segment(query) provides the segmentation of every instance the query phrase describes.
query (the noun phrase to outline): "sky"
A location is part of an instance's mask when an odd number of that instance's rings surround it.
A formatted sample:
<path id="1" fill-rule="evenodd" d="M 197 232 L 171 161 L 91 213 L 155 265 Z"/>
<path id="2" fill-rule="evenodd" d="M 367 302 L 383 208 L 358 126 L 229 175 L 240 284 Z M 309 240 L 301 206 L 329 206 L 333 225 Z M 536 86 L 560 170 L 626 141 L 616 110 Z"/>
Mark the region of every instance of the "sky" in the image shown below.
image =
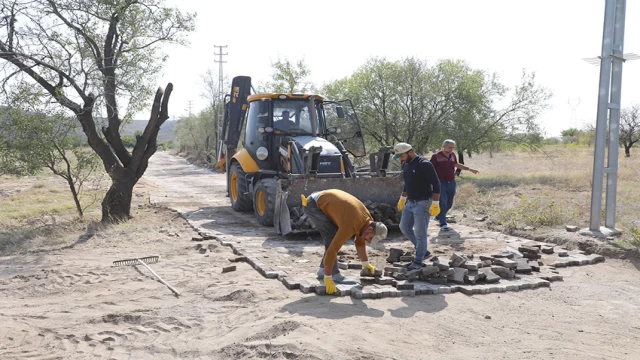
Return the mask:
<path id="1" fill-rule="evenodd" d="M 188 36 L 190 43 L 187 47 L 170 44 L 163 47 L 169 58 L 159 79 L 159 87 L 171 82 L 175 85 L 170 104 L 170 114 L 172 118 L 188 115 L 190 100 L 193 114 L 205 108 L 202 75 L 209 69 L 218 70 L 215 45 L 226 45 L 222 72 L 230 78 L 240 75 L 251 76 L 254 83 L 268 80 L 272 71 L 271 64 L 279 58 L 293 60 L 304 59 L 311 72 L 310 80 L 318 85 L 351 75 L 371 57 L 384 57 L 392 61 L 408 57 L 418 57 L 432 64 L 441 59 L 453 58 L 467 61 L 472 67 L 497 73 L 504 85 L 513 86 L 518 83 L 523 69 L 536 72 L 539 84 L 552 90 L 551 108 L 540 116 L 539 121 L 547 136 L 558 136 L 562 130 L 573 126 L 581 128 L 596 121 L 599 68 L 581 59 L 600 56 L 601 50 L 605 0 L 467 0 L 445 1 L 422 0 L 366 1 L 355 0 L 293 1 L 283 0 L 276 2 L 254 0 L 228 1 L 167 0 L 166 4 L 187 12 L 197 12 L 196 31 Z M 640 1 L 627 1 L 624 52 L 640 54 Z M 640 102 L 640 60 L 626 62 L 623 68 L 622 107 Z"/>

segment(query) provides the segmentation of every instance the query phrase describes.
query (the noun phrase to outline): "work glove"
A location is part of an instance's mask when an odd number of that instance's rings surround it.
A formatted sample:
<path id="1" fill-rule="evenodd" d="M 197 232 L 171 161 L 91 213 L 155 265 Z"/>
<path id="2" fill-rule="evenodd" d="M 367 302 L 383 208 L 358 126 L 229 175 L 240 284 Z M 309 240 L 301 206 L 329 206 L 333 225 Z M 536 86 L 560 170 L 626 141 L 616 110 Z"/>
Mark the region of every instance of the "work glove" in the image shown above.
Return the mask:
<path id="1" fill-rule="evenodd" d="M 363 266 L 363 269 L 368 269 L 370 271 L 371 275 L 374 275 L 376 269 L 375 268 L 372 264 L 368 263 L 366 264 L 368 265 Z"/>
<path id="2" fill-rule="evenodd" d="M 406 196 L 401 196 L 400 199 L 397 204 L 398 211 L 402 211 L 404 209 L 406 202 Z"/>
<path id="3" fill-rule="evenodd" d="M 325 275 L 324 277 L 324 281 L 326 289 L 326 293 L 329 294 L 334 294 L 337 290 L 336 286 L 332 278 L 332 275 Z"/>
<path id="4" fill-rule="evenodd" d="M 429 212 L 431 216 L 436 216 L 441 212 L 439 204 L 439 201 L 433 201 L 430 207 Z"/>

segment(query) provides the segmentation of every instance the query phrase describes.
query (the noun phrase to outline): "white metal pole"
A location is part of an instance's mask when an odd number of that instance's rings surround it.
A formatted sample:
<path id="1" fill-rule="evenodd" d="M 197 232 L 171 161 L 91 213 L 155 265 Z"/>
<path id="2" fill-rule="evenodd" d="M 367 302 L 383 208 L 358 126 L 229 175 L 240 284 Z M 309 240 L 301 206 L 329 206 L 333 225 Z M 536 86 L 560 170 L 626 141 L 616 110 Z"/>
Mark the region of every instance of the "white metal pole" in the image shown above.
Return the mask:
<path id="1" fill-rule="evenodd" d="M 600 228 L 603 184 L 604 166 L 604 159 L 608 109 L 611 72 L 611 57 L 612 50 L 615 9 L 616 0 L 606 0 L 604 21 L 600 71 L 599 90 L 597 114 L 596 132 L 593 173 L 591 205 L 590 228 L 591 231 L 598 231 Z"/>
<path id="2" fill-rule="evenodd" d="M 625 25 L 625 16 L 626 0 L 616 0 L 615 20 L 612 55 L 611 96 L 609 107 L 610 108 L 609 131 L 609 138 L 607 168 L 606 206 L 605 219 L 605 227 L 615 229 L 616 209 L 616 202 L 618 173 L 618 161 L 620 126 L 621 90 L 623 59 L 624 31 Z"/>

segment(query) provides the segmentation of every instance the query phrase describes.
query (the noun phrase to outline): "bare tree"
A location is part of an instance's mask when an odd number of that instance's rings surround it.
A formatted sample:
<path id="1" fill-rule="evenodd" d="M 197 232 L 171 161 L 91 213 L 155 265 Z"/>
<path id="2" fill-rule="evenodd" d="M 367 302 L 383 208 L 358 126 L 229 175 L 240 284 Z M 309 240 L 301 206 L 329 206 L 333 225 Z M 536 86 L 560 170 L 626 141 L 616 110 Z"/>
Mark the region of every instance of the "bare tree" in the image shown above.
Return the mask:
<path id="1" fill-rule="evenodd" d="M 166 89 L 158 88 L 152 106 L 150 120 L 143 134 L 137 137 L 135 146 L 131 153 L 124 147 L 120 134 L 121 124 L 146 106 L 152 94 L 153 83 L 166 57 L 157 47 L 164 42 L 185 43 L 184 34 L 193 30 L 195 14 L 183 14 L 176 9 L 164 7 L 163 0 L 0 0 L 0 53 L 2 78 L 0 84 L 5 91 L 17 80 L 26 79 L 45 90 L 59 105 L 74 115 L 79 122 L 91 148 L 99 156 L 113 183 L 102 201 L 102 222 L 125 220 L 129 218 L 133 187 L 146 170 L 149 158 L 157 151 L 156 139 L 160 127 L 168 117 L 168 104 L 173 85 L 168 83 Z M 107 115 L 105 120 L 96 116 L 99 107 L 104 107 Z"/>
<path id="2" fill-rule="evenodd" d="M 620 141 L 624 147 L 626 157 L 630 157 L 630 150 L 640 139 L 640 105 L 636 104 L 630 108 L 622 109 L 620 116 Z"/>

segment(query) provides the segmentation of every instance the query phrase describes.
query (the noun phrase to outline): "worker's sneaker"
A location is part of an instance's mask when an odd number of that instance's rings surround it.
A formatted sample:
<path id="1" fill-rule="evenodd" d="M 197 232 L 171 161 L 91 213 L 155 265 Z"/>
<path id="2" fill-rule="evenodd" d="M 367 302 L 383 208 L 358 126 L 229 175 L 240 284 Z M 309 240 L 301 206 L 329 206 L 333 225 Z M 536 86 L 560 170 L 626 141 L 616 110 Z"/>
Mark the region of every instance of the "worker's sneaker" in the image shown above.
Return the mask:
<path id="1" fill-rule="evenodd" d="M 442 225 L 441 228 L 442 231 L 448 231 L 450 230 L 449 226 L 445 224 L 446 225 Z"/>
<path id="2" fill-rule="evenodd" d="M 406 270 L 407 272 L 420 269 L 425 265 L 419 263 L 413 262 L 411 264 L 407 266 Z"/>

